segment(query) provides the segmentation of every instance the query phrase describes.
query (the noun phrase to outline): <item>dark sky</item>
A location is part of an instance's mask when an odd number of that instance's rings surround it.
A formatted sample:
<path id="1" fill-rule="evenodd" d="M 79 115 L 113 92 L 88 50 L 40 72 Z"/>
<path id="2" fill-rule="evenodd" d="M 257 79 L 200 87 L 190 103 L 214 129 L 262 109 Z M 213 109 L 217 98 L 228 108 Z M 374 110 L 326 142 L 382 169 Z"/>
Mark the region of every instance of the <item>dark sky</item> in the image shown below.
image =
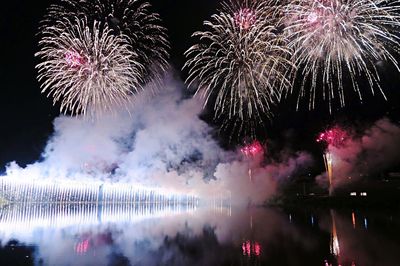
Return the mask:
<path id="1" fill-rule="evenodd" d="M 39 22 L 43 17 L 48 6 L 55 1 L 42 0 L 38 1 L 26 0 L 17 0 L 2 3 L 1 28 L 1 76 L 0 119 L 1 123 L 0 138 L 0 170 L 8 162 L 14 160 L 22 164 L 32 162 L 38 159 L 48 137 L 52 132 L 52 121 L 59 113 L 57 107 L 53 107 L 51 100 L 40 93 L 39 84 L 36 80 L 36 74 L 34 53 L 38 50 L 37 46 L 38 40 L 37 35 Z M 399 121 L 399 75 L 388 67 L 384 74 L 382 83 L 389 99 L 387 103 L 379 94 L 372 98 L 367 92 L 365 101 L 361 104 L 351 92 L 346 108 L 341 109 L 335 108 L 330 115 L 326 103 L 321 104 L 313 111 L 308 111 L 306 100 L 298 112 L 295 108 L 296 96 L 291 96 L 276 107 L 275 116 L 267 126 L 266 131 L 259 131 L 260 135 L 267 135 L 277 143 L 277 147 L 289 146 L 293 149 L 315 149 L 312 144 L 318 131 L 331 123 L 338 122 L 348 125 L 360 126 L 380 118 L 386 115 L 395 121 Z M 202 28 L 202 21 L 209 18 L 217 6 L 219 1 L 211 0 L 152 0 L 151 3 L 160 14 L 165 26 L 168 30 L 172 47 L 171 56 L 172 65 L 178 70 L 182 67 L 184 60 L 183 53 L 191 44 L 190 34 Z M 179 74 L 184 78 L 184 74 Z"/>

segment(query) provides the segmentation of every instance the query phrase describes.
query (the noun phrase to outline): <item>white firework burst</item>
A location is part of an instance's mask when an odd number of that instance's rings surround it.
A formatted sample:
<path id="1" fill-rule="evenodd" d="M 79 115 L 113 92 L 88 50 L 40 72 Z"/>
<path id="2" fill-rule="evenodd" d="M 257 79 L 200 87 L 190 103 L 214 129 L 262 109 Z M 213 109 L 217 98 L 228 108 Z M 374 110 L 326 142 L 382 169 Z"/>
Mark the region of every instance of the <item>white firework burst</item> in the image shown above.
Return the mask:
<path id="1" fill-rule="evenodd" d="M 93 117 L 112 110 L 116 106 L 124 106 L 130 101 L 131 95 L 141 90 L 141 82 L 142 66 L 136 61 L 137 55 L 133 52 L 129 43 L 124 35 L 113 35 L 108 25 L 95 22 L 89 27 L 86 20 L 78 18 L 72 21 L 63 18 L 56 25 L 47 27 L 42 31 L 43 36 L 39 43 L 40 51 L 35 54 L 42 62 L 37 65 L 39 73 L 38 79 L 41 83 L 42 92 L 53 97 L 53 103 L 60 102 L 60 111 L 65 113 L 89 115 Z"/>
<path id="2" fill-rule="evenodd" d="M 89 25 L 95 22 L 104 25 L 108 25 L 111 33 L 115 35 L 121 34 L 128 37 L 127 39 L 133 52 L 137 55 L 136 60 L 143 66 L 142 71 L 142 86 L 152 81 L 160 82 L 165 72 L 169 67 L 168 61 L 169 55 L 169 45 L 166 30 L 161 24 L 161 20 L 158 14 L 151 11 L 151 5 L 147 2 L 143 0 L 61 0 L 56 4 L 49 7 L 48 14 L 44 20 L 43 24 L 45 29 L 48 25 L 52 25 L 61 17 L 65 17 L 72 20 L 77 17 L 87 19 Z"/>
<path id="3" fill-rule="evenodd" d="M 188 59 L 184 67 L 188 69 L 189 74 L 187 81 L 189 85 L 196 85 L 197 92 L 205 97 L 205 105 L 212 102 L 216 117 L 224 116 L 236 121 L 260 120 L 262 116 L 270 114 L 270 106 L 280 97 L 280 88 L 288 85 L 289 81 L 284 74 L 291 65 L 288 59 L 290 52 L 286 47 L 284 38 L 277 34 L 275 24 L 276 15 L 275 9 L 270 7 L 265 1 L 256 1 L 249 0 L 240 2 L 231 1 L 223 3 L 222 7 L 219 13 L 213 15 L 210 21 L 204 21 L 206 31 L 196 32 L 192 35 L 200 40 L 185 53 Z"/>
<path id="4" fill-rule="evenodd" d="M 341 107 L 345 106 L 345 97 L 344 82 L 348 80 L 362 101 L 362 95 L 359 83 L 361 77 L 368 82 L 373 94 L 376 87 L 384 95 L 379 83 L 380 78 L 376 62 L 386 61 L 391 63 L 399 70 L 398 64 L 393 53 L 398 52 L 399 44 L 398 29 L 400 25 L 400 1 L 374 0 L 294 0 L 288 2 L 283 9 L 286 27 L 284 31 L 289 41 L 289 48 L 293 49 L 292 61 L 298 66 L 300 76 L 302 80 L 299 98 L 308 94 L 310 98 L 309 105 L 310 110 L 314 108 L 316 95 L 321 93 L 324 99 L 328 99 L 330 111 L 332 107 L 332 100 L 338 96 Z M 310 83 L 309 88 L 305 83 Z"/>

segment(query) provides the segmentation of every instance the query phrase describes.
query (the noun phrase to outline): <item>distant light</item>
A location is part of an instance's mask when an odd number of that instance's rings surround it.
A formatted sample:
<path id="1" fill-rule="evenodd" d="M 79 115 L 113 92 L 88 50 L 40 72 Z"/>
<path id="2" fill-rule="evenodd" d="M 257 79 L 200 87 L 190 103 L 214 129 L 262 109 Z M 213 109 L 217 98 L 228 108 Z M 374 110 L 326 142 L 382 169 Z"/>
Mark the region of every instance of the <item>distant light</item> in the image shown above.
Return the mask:
<path id="1" fill-rule="evenodd" d="M 368 229 L 368 222 L 367 218 L 364 218 L 364 225 L 365 229 Z"/>
<path id="2" fill-rule="evenodd" d="M 361 192 L 360 195 L 366 197 L 367 196 L 367 192 Z"/>
<path id="3" fill-rule="evenodd" d="M 350 196 L 357 196 L 357 192 L 352 192 L 351 191 Z"/>

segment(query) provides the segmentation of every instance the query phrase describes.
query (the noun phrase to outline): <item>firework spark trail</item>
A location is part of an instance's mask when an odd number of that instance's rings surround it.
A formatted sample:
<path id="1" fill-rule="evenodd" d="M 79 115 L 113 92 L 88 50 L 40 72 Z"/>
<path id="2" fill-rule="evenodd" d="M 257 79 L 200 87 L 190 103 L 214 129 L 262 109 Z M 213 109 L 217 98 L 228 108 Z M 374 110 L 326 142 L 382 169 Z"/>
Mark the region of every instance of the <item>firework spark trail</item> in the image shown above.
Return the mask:
<path id="1" fill-rule="evenodd" d="M 130 45 L 122 35 L 116 36 L 111 34 L 111 30 L 105 25 L 101 27 L 99 23 L 94 23 L 92 27 L 88 25 L 86 20 L 74 20 L 62 19 L 56 25 L 46 28 L 43 32 L 44 36 L 39 44 L 42 49 L 35 55 L 43 61 L 37 67 L 39 72 L 38 80 L 42 82 L 42 93 L 46 92 L 53 97 L 53 102 L 61 102 L 60 110 L 65 113 L 69 112 L 73 114 L 96 115 L 103 112 L 112 110 L 115 105 L 125 105 L 129 100 L 132 93 L 140 90 L 141 65 L 134 60 L 138 56 L 131 50 Z"/>
<path id="2" fill-rule="evenodd" d="M 248 158 L 248 174 L 250 182 L 252 182 L 252 168 L 250 164 L 250 159 L 252 159 L 263 154 L 264 153 L 264 149 L 260 142 L 257 140 L 255 140 L 250 143 L 245 143 L 245 147 L 244 145 L 240 150 L 243 155 Z"/>
<path id="3" fill-rule="evenodd" d="M 117 35 L 121 34 L 127 36 L 132 50 L 137 56 L 136 61 L 144 67 L 141 69 L 142 81 L 142 86 L 154 80 L 160 84 L 165 71 L 169 68 L 168 60 L 169 56 L 169 44 L 165 27 L 161 27 L 161 20 L 158 14 L 151 11 L 151 5 L 147 2 L 143 0 L 83 0 L 79 1 L 73 0 L 60 0 L 58 4 L 50 6 L 48 13 L 43 22 L 44 28 L 59 20 L 60 17 L 65 17 L 71 19 L 78 17 L 87 19 L 90 24 L 97 22 L 103 25 L 107 25 L 111 30 L 112 34 Z"/>
<path id="4" fill-rule="evenodd" d="M 287 58 L 290 53 L 284 44 L 285 39 L 277 35 L 274 21 L 276 17 L 274 8 L 269 7 L 265 1 L 248 1 L 241 3 L 233 1 L 223 3 L 222 7 L 219 13 L 213 15 L 210 21 L 204 21 L 206 31 L 195 32 L 192 36 L 199 39 L 198 43 L 189 48 L 185 54 L 188 59 L 184 67 L 189 73 L 187 80 L 188 85 L 196 85 L 197 93 L 205 97 L 205 105 L 214 101 L 215 117 L 227 116 L 229 120 L 236 120 L 245 121 L 249 119 L 261 121 L 261 116 L 270 114 L 270 107 L 280 96 L 280 89 L 290 83 L 283 73 L 291 64 Z"/>
<path id="5" fill-rule="evenodd" d="M 333 181 L 333 155 L 329 149 L 330 146 L 338 148 L 338 147 L 342 146 L 344 142 L 348 136 L 347 132 L 341 128 L 336 126 L 321 133 L 320 133 L 316 141 L 319 143 L 323 143 L 327 146 L 324 151 L 323 157 L 329 183 L 329 195 L 330 197 L 333 193 L 334 186 Z"/>
<path id="6" fill-rule="evenodd" d="M 148 83 L 154 81 L 159 85 L 166 69 L 168 68 L 168 52 L 169 46 L 165 28 L 159 25 L 160 21 L 159 15 L 151 12 L 149 3 L 139 0 L 106 0 L 84 1 L 60 0 L 60 2 L 51 6 L 40 27 L 41 40 L 39 44 L 40 50 L 36 55 L 42 61 L 38 65 L 39 73 L 38 78 L 42 85 L 42 92 L 46 92 L 53 97 L 54 102 L 61 102 L 60 112 L 89 115 L 93 117 L 114 110 L 117 105 L 127 105 L 131 95 L 135 95 Z"/>
<path id="7" fill-rule="evenodd" d="M 398 64 L 393 54 L 399 52 L 399 38 L 397 34 L 400 23 L 400 1 L 367 0 L 293 0 L 284 6 L 285 26 L 284 32 L 289 40 L 289 48 L 294 50 L 292 60 L 298 68 L 303 80 L 301 85 L 297 107 L 299 107 L 300 98 L 309 93 L 309 108 L 314 109 L 317 91 L 321 82 L 323 99 L 327 99 L 329 103 L 329 109 L 332 110 L 332 100 L 338 96 L 341 107 L 345 106 L 345 96 L 344 83 L 347 79 L 351 80 L 352 87 L 358 94 L 361 101 L 362 95 L 358 81 L 360 76 L 366 79 L 372 92 L 376 86 L 385 98 L 383 91 L 379 84 L 379 74 L 376 65 L 378 61 L 387 61 L 391 63 L 400 71 Z M 311 82 L 310 89 L 306 89 L 306 83 Z M 296 70 L 292 72 L 293 78 L 298 74 Z"/>

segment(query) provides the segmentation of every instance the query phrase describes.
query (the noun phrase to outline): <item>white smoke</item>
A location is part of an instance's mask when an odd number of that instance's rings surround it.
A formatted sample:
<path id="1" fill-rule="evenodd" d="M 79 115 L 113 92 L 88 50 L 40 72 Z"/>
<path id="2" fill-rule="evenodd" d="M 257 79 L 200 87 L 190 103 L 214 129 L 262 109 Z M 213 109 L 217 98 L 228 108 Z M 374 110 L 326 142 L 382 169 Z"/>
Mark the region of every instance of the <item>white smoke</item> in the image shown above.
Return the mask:
<path id="1" fill-rule="evenodd" d="M 198 117 L 202 110 L 203 103 L 197 98 L 184 99 L 182 95 L 184 84 L 169 77 L 165 82 L 165 88 L 156 95 L 150 93 L 144 94 L 135 99 L 132 108 L 99 118 L 93 121 L 79 117 L 60 116 L 54 120 L 54 134 L 48 141 L 41 160 L 22 169 L 14 162 L 8 165 L 6 174 L 12 178 L 93 179 L 161 187 L 184 193 L 194 193 L 203 196 L 232 196 L 240 202 L 261 202 L 276 192 L 277 180 L 284 176 L 289 176 L 308 160 L 303 154 L 278 163 L 262 166 L 262 158 L 249 162 L 241 157 L 239 152 L 224 151 L 212 137 L 212 129 Z M 251 163 L 253 181 L 249 182 L 248 171 Z"/>

